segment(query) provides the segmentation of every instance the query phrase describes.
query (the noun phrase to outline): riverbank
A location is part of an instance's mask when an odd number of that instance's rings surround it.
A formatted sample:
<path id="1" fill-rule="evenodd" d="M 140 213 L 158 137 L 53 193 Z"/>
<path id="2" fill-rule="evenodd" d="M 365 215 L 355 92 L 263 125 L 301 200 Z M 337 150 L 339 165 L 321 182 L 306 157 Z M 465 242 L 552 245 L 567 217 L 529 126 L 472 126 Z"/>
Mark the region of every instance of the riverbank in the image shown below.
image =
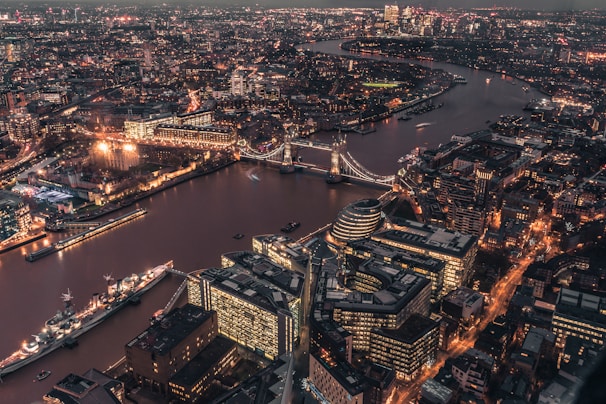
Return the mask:
<path id="1" fill-rule="evenodd" d="M 234 159 L 222 162 L 216 165 L 209 167 L 203 167 L 192 171 L 188 173 L 168 181 L 157 187 L 122 200 L 117 203 L 109 203 L 95 211 L 87 212 L 87 214 L 77 215 L 72 218 L 66 218 L 66 220 L 77 221 L 87 221 L 92 219 L 96 219 L 124 208 L 154 195 L 165 190 L 182 183 L 198 177 L 210 174 L 234 164 L 237 160 Z"/>
<path id="2" fill-rule="evenodd" d="M 432 53 L 430 57 L 425 56 L 407 57 L 394 53 L 387 52 L 382 49 L 376 50 L 352 50 L 346 47 L 342 47 L 343 43 L 363 39 L 370 39 L 368 38 L 347 38 L 340 40 L 339 48 L 353 55 L 360 55 L 364 54 L 375 57 L 394 58 L 416 62 L 422 65 L 425 62 L 429 62 L 446 63 L 452 65 L 493 74 L 495 75 L 504 76 L 503 80 L 509 79 L 513 80 L 517 80 L 546 96 L 550 97 L 553 95 L 538 86 L 536 82 L 527 81 L 525 77 L 523 78 L 514 74 L 516 72 L 506 72 L 479 67 L 472 65 L 457 62 L 448 58 L 441 58 Z"/>
<path id="3" fill-rule="evenodd" d="M 1 256 L 0 279 L 0 292 L 6 302 L 18 302 L 0 307 L 0 323 L 9 324 L 0 335 L 0 358 L 9 355 L 9 350 L 49 317 L 44 307 L 57 308 L 59 294 L 71 287 L 76 302 L 87 302 L 91 295 L 99 290 L 99 275 L 111 273 L 115 279 L 130 276 L 134 268 L 149 268 L 173 258 L 177 267 L 185 272 L 220 266 L 220 256 L 226 252 L 250 248 L 250 238 L 239 240 L 232 238 L 237 233 L 254 235 L 274 232 L 288 222 L 294 220 L 301 222 L 301 227 L 293 235 L 298 238 L 333 221 L 343 207 L 356 200 L 374 198 L 384 192 L 346 183 L 335 185 L 326 184 L 323 178 L 312 175 L 278 175 L 277 170 L 266 170 L 264 166 L 242 162 L 228 167 L 214 174 L 200 177 L 141 201 L 140 206 L 151 213 L 142 220 L 120 228 L 107 237 L 96 237 L 75 247 L 32 263 L 26 262 L 20 249 Z M 377 130 L 374 134 L 349 136 L 347 140 L 347 151 L 370 172 L 392 174 L 402 167 L 396 161 L 415 147 L 429 147 L 448 142 L 451 136 L 485 128 L 487 119 L 494 121 L 499 115 L 518 114 L 530 98 L 541 98 L 531 93 L 527 95 L 515 86 L 494 82 L 488 87 L 485 82 L 486 73 L 475 74 L 470 69 L 447 65 L 448 70 L 468 78 L 468 84 L 455 87 L 443 95 L 444 107 L 428 113 L 426 120 L 437 123 L 419 131 L 415 130 L 416 120 L 404 121 L 389 119 L 374 125 Z M 181 277 L 166 278 L 150 291 L 138 306 L 127 307 L 114 317 L 78 339 L 79 345 L 75 350 L 59 350 L 36 363 L 36 369 L 22 369 L 12 374 L 0 387 L 0 395 L 4 402 L 35 402 L 47 392 L 48 383 L 31 383 L 40 369 L 50 369 L 58 378 L 80 369 L 106 369 L 124 355 L 124 339 L 128 336 L 135 336 L 149 326 L 149 317 L 168 302 L 182 282 Z M 309 164 L 328 164 L 329 156 L 326 151 L 308 149 L 302 155 Z M 330 142 L 335 133 L 318 134 L 318 141 Z M 258 180 L 251 179 L 247 173 L 253 166 Z M 48 234 L 52 242 L 60 241 L 60 235 Z M 336 45 L 326 46 L 322 43 L 325 50 L 338 51 Z"/>
<path id="4" fill-rule="evenodd" d="M 0 254 L 2 254 L 13 250 L 28 244 L 46 237 L 48 235 L 43 231 L 39 233 L 29 236 L 24 239 L 17 240 L 13 243 L 8 243 L 0 249 Z"/>
<path id="5" fill-rule="evenodd" d="M 114 219 L 112 219 L 93 228 L 60 241 L 51 245 L 32 252 L 26 255 L 25 259 L 30 262 L 33 262 L 37 260 L 86 240 L 98 234 L 100 234 L 130 221 L 147 213 L 146 209 L 138 209 Z"/>

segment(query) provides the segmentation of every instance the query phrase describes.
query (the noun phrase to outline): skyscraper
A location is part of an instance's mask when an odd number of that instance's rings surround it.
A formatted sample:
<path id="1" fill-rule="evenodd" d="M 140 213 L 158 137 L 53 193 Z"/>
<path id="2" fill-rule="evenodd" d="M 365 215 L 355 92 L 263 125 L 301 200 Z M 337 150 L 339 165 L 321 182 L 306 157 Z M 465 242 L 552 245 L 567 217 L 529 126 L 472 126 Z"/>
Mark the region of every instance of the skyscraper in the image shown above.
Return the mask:
<path id="1" fill-rule="evenodd" d="M 386 5 L 385 8 L 384 17 L 384 21 L 395 25 L 398 23 L 399 13 L 399 6 L 395 5 Z"/>

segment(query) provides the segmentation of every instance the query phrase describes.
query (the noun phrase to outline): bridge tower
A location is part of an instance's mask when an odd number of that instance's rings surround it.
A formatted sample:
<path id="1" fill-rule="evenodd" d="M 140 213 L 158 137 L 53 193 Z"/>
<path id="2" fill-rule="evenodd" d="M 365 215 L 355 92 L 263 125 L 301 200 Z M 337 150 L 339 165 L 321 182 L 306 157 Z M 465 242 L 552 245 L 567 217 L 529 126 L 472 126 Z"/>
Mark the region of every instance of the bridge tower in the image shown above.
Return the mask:
<path id="1" fill-rule="evenodd" d="M 341 153 L 345 151 L 346 147 L 346 142 L 345 138 L 340 137 L 334 141 L 332 145 L 331 158 L 331 165 L 330 170 L 327 175 L 326 181 L 329 183 L 337 183 L 341 182 L 343 178 L 341 174 Z"/>
<path id="2" fill-rule="evenodd" d="M 284 149 L 283 160 L 280 169 L 280 173 L 291 173 L 295 171 L 295 168 L 293 164 L 292 153 L 292 140 L 296 135 L 296 129 L 294 125 L 288 128 L 287 132 L 284 137 Z"/>

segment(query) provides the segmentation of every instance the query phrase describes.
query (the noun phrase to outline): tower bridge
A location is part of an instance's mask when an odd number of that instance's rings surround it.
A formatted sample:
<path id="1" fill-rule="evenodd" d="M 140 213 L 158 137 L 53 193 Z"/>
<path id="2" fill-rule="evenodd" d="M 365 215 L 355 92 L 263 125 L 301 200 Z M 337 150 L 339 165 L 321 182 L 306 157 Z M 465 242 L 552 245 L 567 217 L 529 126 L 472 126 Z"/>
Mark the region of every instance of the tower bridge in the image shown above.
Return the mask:
<path id="1" fill-rule="evenodd" d="M 247 145 L 240 143 L 239 153 L 242 158 L 260 161 L 279 166 L 282 173 L 289 173 L 294 172 L 296 168 L 301 168 L 314 171 L 326 173 L 328 183 L 339 183 L 344 177 L 384 187 L 393 188 L 404 187 L 412 191 L 414 185 L 410 181 L 406 181 L 399 175 L 383 176 L 371 172 L 355 159 L 347 150 L 345 138 L 339 138 L 331 144 L 299 138 L 292 126 L 285 136 L 284 143 L 275 149 L 265 153 L 253 150 Z M 330 152 L 330 167 L 326 169 L 315 165 L 298 162 L 293 159 L 294 151 L 300 148 L 308 148 L 326 151 Z"/>

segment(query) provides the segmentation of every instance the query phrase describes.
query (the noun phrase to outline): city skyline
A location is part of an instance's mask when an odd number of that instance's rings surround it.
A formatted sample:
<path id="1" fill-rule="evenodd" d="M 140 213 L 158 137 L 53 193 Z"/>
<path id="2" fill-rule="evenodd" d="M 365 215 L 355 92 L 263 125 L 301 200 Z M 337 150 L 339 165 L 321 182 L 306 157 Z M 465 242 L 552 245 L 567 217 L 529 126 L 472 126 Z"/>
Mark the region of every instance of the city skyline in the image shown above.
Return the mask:
<path id="1" fill-rule="evenodd" d="M 338 0 L 328 3 L 321 0 L 297 0 L 286 5 L 278 0 L 237 0 L 227 3 L 220 0 L 184 1 L 172 0 L 167 1 L 153 0 L 138 0 L 134 2 L 128 2 L 124 0 L 119 0 L 108 3 L 102 3 L 97 0 L 69 1 L 52 0 L 36 0 L 28 4 L 48 4 L 52 6 L 87 4 L 146 5 L 159 5 L 164 4 L 224 7 L 241 6 L 257 6 L 267 8 L 303 8 L 307 7 L 326 8 L 382 8 L 386 5 L 397 5 L 403 8 L 407 6 L 416 7 L 433 8 L 443 10 L 449 8 L 467 9 L 474 8 L 513 7 L 518 9 L 560 11 L 598 9 L 604 10 L 606 6 L 602 0 L 536 0 L 531 3 L 521 0 L 494 0 L 488 3 L 483 0 L 431 0 L 409 1 L 361 0 Z M 19 0 L 9 0 L 4 4 L 24 4 Z"/>
<path id="2" fill-rule="evenodd" d="M 66 5 L 51 8 L 44 4 L 22 8 L 2 7 L 0 50 L 0 290 L 7 304 L 0 307 L 0 353 L 0 396 L 5 403 L 50 400 L 73 386 L 112 386 L 115 397 L 141 394 L 186 401 L 229 402 L 230 396 L 264 402 L 275 400 L 337 402 L 346 397 L 369 404 L 516 400 L 520 402 L 571 401 L 606 344 L 606 180 L 606 13 L 594 10 L 573 13 L 502 9 L 437 9 L 382 5 L 369 9 L 218 7 L 138 7 Z"/>

